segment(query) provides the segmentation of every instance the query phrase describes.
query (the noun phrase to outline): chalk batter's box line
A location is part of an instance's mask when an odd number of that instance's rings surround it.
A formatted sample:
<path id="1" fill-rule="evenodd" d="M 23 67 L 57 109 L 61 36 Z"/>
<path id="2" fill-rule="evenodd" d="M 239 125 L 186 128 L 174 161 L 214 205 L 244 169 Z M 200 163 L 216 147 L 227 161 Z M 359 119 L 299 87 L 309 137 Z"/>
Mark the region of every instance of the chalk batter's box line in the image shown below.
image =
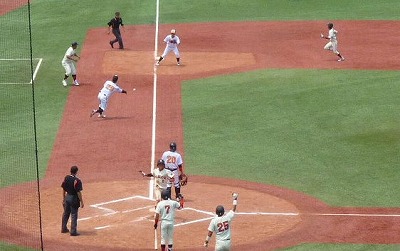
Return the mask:
<path id="1" fill-rule="evenodd" d="M 274 216 L 293 217 L 297 217 L 301 215 L 329 216 L 337 216 L 360 217 L 400 217 L 400 214 L 377 214 L 337 213 L 307 213 L 279 212 L 236 212 L 236 215 L 247 216 Z M 150 201 L 154 201 L 156 200 L 143 196 L 138 195 L 136 196 L 132 196 L 91 205 L 89 206 L 105 211 L 105 214 L 97 215 L 90 217 L 79 219 L 81 221 L 93 219 L 93 218 L 104 217 L 121 213 L 129 213 L 146 209 L 154 207 L 154 205 L 145 206 L 122 211 L 116 211 L 104 206 L 110 204 L 122 202 L 134 199 L 138 199 Z M 200 222 L 207 221 L 215 217 L 215 213 L 211 212 L 189 207 L 187 207 L 182 210 L 188 210 L 207 215 L 209 217 L 206 217 L 190 221 L 175 224 L 176 227 L 183 226 Z M 112 227 L 114 225 L 109 225 L 105 226 L 96 227 L 95 229 L 99 230 Z M 140 217 L 140 221 L 144 219 L 143 217 Z"/>
<path id="2" fill-rule="evenodd" d="M 106 205 L 122 202 L 130 200 L 139 199 L 150 201 L 155 201 L 155 200 L 144 196 L 136 195 L 137 196 L 132 196 L 124 198 L 108 201 L 96 204 L 89 206 L 91 207 L 105 211 L 107 213 L 100 215 L 96 215 L 92 217 L 87 217 L 78 220 L 82 221 L 100 217 L 104 217 L 121 213 L 128 213 L 142 210 L 154 207 L 154 205 L 135 208 L 128 210 L 120 211 L 116 211 L 106 207 Z M 207 215 L 208 217 L 201 218 L 194 220 L 175 224 L 176 227 L 183 226 L 200 222 L 208 221 L 215 217 L 215 213 L 207 211 L 189 207 L 181 209 L 184 211 L 188 210 Z M 298 213 L 282 213 L 260 212 L 243 212 L 235 214 L 239 215 L 271 215 L 298 216 Z M 96 230 L 99 230 L 109 228 L 114 226 L 112 225 L 103 226 L 95 227 Z M 139 221 L 143 220 L 143 217 L 140 217 Z"/>
<path id="3" fill-rule="evenodd" d="M 1 83 L 0 81 L 0 85 L 31 85 L 34 81 L 41 65 L 43 60 L 43 58 L 32 58 L 33 61 L 34 60 L 38 60 L 38 62 L 36 65 L 32 78 L 29 82 L 21 82 L 15 83 L 9 82 Z M 0 61 L 30 61 L 31 59 L 25 59 L 23 58 L 19 59 L 15 58 L 9 59 L 0 58 Z"/>

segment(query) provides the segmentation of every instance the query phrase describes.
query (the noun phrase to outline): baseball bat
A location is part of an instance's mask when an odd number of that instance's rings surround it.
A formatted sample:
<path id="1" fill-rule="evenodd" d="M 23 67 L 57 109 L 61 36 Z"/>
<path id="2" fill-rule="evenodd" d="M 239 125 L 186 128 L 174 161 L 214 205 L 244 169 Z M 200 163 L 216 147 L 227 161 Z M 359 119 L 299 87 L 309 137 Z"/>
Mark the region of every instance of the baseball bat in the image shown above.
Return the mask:
<path id="1" fill-rule="evenodd" d="M 154 229 L 154 249 L 157 250 L 158 250 L 158 242 L 157 229 Z"/>

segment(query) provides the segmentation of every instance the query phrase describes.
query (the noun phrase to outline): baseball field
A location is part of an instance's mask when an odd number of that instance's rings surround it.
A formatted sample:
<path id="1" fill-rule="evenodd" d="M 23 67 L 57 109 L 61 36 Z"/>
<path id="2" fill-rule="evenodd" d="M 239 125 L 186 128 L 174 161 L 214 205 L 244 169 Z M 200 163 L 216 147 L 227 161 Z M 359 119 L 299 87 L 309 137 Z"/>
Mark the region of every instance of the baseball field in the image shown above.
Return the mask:
<path id="1" fill-rule="evenodd" d="M 202 246 L 209 222 L 217 205 L 231 206 L 230 192 L 240 192 L 238 212 L 232 226 L 232 250 L 400 250 L 400 199 L 398 195 L 400 140 L 400 62 L 398 55 L 400 41 L 399 0 L 368 1 L 348 0 L 321 1 L 267 0 L 238 1 L 234 0 L 169 1 L 109 0 L 64 1 L 46 0 L 10 0 L 0 2 L 0 22 L 3 28 L 0 40 L 0 119 L 1 123 L 0 184 L 0 250 L 154 250 L 153 213 L 149 211 L 154 204 L 149 193 L 149 181 L 138 174 L 139 169 L 149 173 L 154 159 L 159 159 L 171 141 L 176 141 L 190 182 L 182 191 L 186 199 L 185 209 L 177 213 L 173 250 L 207 250 Z M 79 210 L 78 237 L 60 234 L 60 224 L 62 211 L 60 183 L 72 165 L 79 165 L 86 206 Z M 106 118 L 89 117 L 90 111 L 98 106 L 97 93 L 113 74 L 119 74 L 121 87 L 128 91 L 127 95 L 114 94 L 110 102 Z M 60 60 L 73 41 L 79 42 L 78 79 L 82 85 L 62 87 L 61 81 L 64 73 Z M 160 55 L 164 49 L 163 38 L 174 28 L 180 38 L 181 66 L 176 66 L 173 54 L 169 54 L 160 66 L 154 67 L 154 55 Z M 112 49 L 107 42 L 114 37 L 107 35 L 107 24 L 116 11 L 120 11 L 125 25 L 122 34 L 125 50 Z M 333 22 L 338 32 L 339 50 L 347 60 L 338 63 L 334 53 L 322 50 L 327 40 L 320 38 L 320 33 L 327 34 L 327 22 Z"/>

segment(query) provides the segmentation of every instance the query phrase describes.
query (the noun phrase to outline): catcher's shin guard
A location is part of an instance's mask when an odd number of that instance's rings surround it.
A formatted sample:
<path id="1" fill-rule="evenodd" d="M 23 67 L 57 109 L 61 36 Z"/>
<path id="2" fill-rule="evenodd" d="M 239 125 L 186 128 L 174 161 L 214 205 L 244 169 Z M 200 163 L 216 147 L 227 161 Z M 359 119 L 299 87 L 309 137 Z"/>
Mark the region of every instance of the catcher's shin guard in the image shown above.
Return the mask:
<path id="1" fill-rule="evenodd" d="M 177 200 L 180 204 L 180 207 L 183 208 L 184 206 L 184 199 L 183 195 L 179 193 L 177 196 Z"/>

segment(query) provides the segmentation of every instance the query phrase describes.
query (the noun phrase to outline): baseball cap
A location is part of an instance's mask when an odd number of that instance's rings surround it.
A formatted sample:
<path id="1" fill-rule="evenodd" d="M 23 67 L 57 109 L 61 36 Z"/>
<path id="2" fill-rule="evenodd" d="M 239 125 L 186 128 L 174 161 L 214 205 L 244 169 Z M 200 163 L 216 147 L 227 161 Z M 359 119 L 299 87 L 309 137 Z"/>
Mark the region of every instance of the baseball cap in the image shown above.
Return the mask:
<path id="1" fill-rule="evenodd" d="M 76 42 L 74 42 L 70 45 L 75 46 L 79 44 Z"/>
<path id="2" fill-rule="evenodd" d="M 173 28 L 170 33 L 173 34 L 177 33 L 176 32 L 175 28 L 174 30 Z"/>

